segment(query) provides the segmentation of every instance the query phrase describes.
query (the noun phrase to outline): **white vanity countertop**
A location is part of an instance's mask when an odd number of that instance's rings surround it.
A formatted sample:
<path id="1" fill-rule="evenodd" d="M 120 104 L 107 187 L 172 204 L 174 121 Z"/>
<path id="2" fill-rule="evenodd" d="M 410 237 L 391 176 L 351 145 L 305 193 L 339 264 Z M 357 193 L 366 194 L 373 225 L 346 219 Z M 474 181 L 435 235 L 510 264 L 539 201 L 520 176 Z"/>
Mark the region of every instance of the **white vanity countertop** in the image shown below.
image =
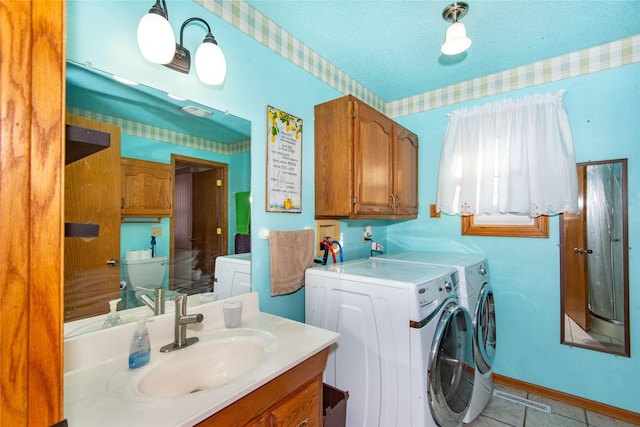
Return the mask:
<path id="1" fill-rule="evenodd" d="M 128 370 L 128 356 L 130 340 L 136 325 L 132 323 L 65 340 L 64 411 L 64 416 L 72 426 L 191 426 L 203 420 L 287 371 L 337 341 L 339 335 L 333 332 L 259 311 L 257 294 L 252 293 L 232 298 L 243 300 L 242 328 L 257 329 L 272 334 L 278 340 L 277 349 L 271 354 L 254 370 L 223 386 L 176 398 L 150 398 L 134 391 L 132 385 L 124 391 L 115 386 L 114 378 L 131 378 L 136 376 L 136 370 Z M 174 313 L 154 317 L 147 325 L 151 341 L 151 363 L 167 355 L 158 351 L 160 347 L 173 341 Z M 217 330 L 225 330 L 221 300 L 188 309 L 188 314 L 204 313 L 204 321 L 197 325 L 189 325 L 187 335 L 191 337 Z"/>

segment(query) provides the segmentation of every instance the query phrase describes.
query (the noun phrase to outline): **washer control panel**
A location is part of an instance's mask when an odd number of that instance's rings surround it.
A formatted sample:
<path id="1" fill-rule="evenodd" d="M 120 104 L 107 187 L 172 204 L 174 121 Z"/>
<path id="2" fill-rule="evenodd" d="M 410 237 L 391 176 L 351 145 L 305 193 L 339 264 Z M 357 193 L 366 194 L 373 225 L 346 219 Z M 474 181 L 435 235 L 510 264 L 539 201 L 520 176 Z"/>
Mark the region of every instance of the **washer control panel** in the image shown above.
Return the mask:
<path id="1" fill-rule="evenodd" d="M 434 311 L 438 309 L 440 303 L 452 295 L 454 295 L 458 285 L 458 270 L 452 269 L 450 273 L 444 275 L 416 287 L 417 298 L 419 309 L 419 319 L 422 320 Z"/>

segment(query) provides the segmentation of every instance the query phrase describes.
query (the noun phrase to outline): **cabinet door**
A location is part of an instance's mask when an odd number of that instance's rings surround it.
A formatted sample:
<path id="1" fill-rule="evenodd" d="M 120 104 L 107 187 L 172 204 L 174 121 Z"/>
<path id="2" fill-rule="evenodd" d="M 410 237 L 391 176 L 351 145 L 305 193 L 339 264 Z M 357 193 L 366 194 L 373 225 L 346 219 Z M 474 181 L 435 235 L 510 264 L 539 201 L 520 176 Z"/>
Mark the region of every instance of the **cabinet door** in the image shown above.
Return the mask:
<path id="1" fill-rule="evenodd" d="M 172 198 L 173 189 L 172 184 L 172 174 L 171 165 L 167 164 L 122 158 L 122 205 L 121 216 L 142 217 L 171 216 Z"/>
<path id="2" fill-rule="evenodd" d="M 388 215 L 393 214 L 392 198 L 393 194 L 393 121 L 373 108 L 361 103 L 354 103 L 356 112 L 354 126 L 354 163 L 353 178 L 354 186 L 353 193 L 355 198 L 353 208 L 354 217 L 374 215 Z"/>
<path id="3" fill-rule="evenodd" d="M 395 215 L 417 215 L 418 209 L 418 137 L 412 132 L 395 123 L 395 130 L 396 136 L 395 141 L 396 145 L 395 150 L 395 199 Z"/>

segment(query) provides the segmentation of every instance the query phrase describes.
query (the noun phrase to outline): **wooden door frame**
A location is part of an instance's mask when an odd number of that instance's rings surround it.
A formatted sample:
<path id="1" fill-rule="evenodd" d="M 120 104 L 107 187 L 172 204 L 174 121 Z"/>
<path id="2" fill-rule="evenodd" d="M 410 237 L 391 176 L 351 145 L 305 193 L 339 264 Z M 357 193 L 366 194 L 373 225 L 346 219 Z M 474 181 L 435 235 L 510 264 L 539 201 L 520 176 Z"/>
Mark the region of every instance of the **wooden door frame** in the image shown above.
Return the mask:
<path id="1" fill-rule="evenodd" d="M 63 1 L 34 2 L 8 1 L 0 6 L 0 76 L 2 107 L 0 126 L 0 150 L 1 156 L 0 185 L 0 247 L 5 248 L 0 254 L 1 342 L 0 374 L 3 383 L 0 398 L 0 418 L 5 425 L 51 425 L 61 420 L 63 412 L 63 343 L 62 339 L 63 257 L 63 208 L 65 64 L 65 5 Z"/>
<path id="2" fill-rule="evenodd" d="M 222 240 L 221 244 L 224 249 L 228 249 L 229 242 L 228 229 L 229 214 L 228 197 L 228 164 L 180 155 L 175 154 L 171 154 L 171 164 L 173 181 L 175 184 L 175 172 L 176 162 L 190 163 L 197 165 L 209 166 L 213 168 L 218 168 L 222 170 L 222 199 L 221 203 L 222 213 L 222 217 L 221 221 L 223 225 L 222 230 Z M 173 271 L 175 263 L 174 233 L 175 197 L 175 192 L 172 196 L 172 202 L 174 207 L 170 223 L 170 257 L 169 280 L 169 287 L 173 290 Z"/>

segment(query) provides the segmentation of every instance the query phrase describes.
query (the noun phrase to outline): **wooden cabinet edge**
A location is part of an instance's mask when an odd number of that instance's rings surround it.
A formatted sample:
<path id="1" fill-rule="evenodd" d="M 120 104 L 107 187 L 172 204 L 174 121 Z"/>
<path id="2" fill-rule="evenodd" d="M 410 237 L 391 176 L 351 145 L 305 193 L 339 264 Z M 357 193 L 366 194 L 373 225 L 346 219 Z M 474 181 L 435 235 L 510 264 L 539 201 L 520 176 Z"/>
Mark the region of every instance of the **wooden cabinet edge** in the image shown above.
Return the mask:
<path id="1" fill-rule="evenodd" d="M 327 347 L 276 378 L 211 416 L 197 425 L 201 427 L 214 426 L 241 426 L 256 422 L 259 418 L 269 419 L 269 412 L 273 410 L 288 398 L 295 398 L 296 392 L 316 381 L 318 382 L 319 403 L 316 409 L 318 418 L 322 421 L 322 374 L 325 368 L 330 346 Z"/>

